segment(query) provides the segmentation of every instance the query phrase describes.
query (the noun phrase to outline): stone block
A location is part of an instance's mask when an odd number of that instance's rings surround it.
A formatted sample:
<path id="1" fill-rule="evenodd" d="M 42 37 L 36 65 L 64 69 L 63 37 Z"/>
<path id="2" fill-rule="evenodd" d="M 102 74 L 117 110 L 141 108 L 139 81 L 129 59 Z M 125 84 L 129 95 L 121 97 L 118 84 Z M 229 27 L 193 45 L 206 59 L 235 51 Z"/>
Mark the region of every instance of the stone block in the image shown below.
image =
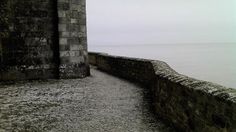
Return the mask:
<path id="1" fill-rule="evenodd" d="M 66 38 L 60 38 L 59 40 L 59 44 L 62 45 L 67 45 L 68 43 L 68 39 Z"/>
<path id="2" fill-rule="evenodd" d="M 59 19 L 61 17 L 66 17 L 66 12 L 64 11 L 58 11 L 58 15 Z"/>
<path id="3" fill-rule="evenodd" d="M 70 46 L 70 50 L 75 51 L 81 50 L 80 47 L 80 45 L 71 44 Z"/>
<path id="4" fill-rule="evenodd" d="M 65 24 L 59 24 L 58 29 L 58 30 L 63 32 L 67 31 L 67 25 Z"/>
<path id="5" fill-rule="evenodd" d="M 78 22 L 78 20 L 76 19 L 71 19 L 71 23 L 73 24 L 77 24 Z"/>

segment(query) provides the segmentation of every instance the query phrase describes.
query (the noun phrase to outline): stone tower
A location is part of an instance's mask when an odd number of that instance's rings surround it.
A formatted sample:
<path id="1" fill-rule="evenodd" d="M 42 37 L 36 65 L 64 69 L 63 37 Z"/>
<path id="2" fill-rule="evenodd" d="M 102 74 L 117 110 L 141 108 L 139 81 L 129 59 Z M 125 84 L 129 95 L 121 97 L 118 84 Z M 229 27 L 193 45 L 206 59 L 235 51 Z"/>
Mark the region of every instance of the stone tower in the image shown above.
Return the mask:
<path id="1" fill-rule="evenodd" d="M 79 78 L 89 76 L 89 70 L 87 50 L 86 21 L 86 9 L 85 0 L 1 0 L 0 3 L 0 73 L 0 81 L 9 80 L 43 79 L 56 78 Z"/>

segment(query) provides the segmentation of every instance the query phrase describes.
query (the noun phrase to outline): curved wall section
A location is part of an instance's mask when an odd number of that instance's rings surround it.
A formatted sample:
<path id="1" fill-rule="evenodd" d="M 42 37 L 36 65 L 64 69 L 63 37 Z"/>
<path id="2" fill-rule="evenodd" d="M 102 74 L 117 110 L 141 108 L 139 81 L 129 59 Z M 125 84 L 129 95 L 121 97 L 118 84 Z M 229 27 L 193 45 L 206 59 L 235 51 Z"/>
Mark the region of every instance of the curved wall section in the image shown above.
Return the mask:
<path id="1" fill-rule="evenodd" d="M 152 92 L 153 101 L 153 105 L 157 114 L 164 119 L 170 123 L 171 123 L 177 128 L 182 131 L 192 131 L 197 132 L 201 131 L 206 132 L 221 132 L 223 131 L 228 132 L 232 132 L 236 131 L 236 90 L 224 87 L 219 85 L 204 81 L 197 80 L 178 73 L 167 65 L 165 62 L 152 60 L 141 59 L 113 56 L 107 54 L 99 53 L 89 53 L 89 60 L 90 64 L 95 65 L 99 69 L 114 75 L 121 77 L 146 85 Z"/>

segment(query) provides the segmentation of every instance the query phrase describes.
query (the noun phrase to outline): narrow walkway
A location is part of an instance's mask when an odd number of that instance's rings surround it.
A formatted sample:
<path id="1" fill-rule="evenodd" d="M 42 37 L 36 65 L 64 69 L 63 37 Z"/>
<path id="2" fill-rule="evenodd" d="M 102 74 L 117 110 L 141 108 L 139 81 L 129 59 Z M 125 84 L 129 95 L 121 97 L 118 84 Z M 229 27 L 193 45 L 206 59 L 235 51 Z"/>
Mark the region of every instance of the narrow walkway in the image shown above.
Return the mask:
<path id="1" fill-rule="evenodd" d="M 32 132 L 34 131 L 73 132 L 124 132 L 128 131 L 137 132 L 166 132 L 173 131 L 155 118 L 154 114 L 149 110 L 150 106 L 150 100 L 145 89 L 126 81 L 101 72 L 95 69 L 91 69 L 92 76 L 84 79 L 60 80 L 40 81 L 36 81 L 25 83 L 20 83 L 13 85 L 0 85 L 0 132 L 9 131 L 28 131 Z"/>

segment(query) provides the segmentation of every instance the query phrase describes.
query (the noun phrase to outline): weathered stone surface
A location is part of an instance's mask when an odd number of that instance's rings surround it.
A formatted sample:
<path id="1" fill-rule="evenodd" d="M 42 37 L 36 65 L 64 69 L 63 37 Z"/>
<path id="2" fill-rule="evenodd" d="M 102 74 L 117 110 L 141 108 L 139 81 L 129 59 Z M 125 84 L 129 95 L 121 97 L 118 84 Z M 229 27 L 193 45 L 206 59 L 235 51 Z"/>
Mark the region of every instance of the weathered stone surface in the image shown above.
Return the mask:
<path id="1" fill-rule="evenodd" d="M 20 131 L 24 132 L 27 131 L 31 132 L 35 131 L 44 132 L 129 132 L 174 132 L 174 130 L 170 127 L 163 124 L 154 114 L 150 107 L 151 102 L 149 94 L 149 91 L 137 85 L 115 77 L 105 74 L 94 69 L 92 69 L 92 76 L 84 79 L 58 80 L 51 80 L 46 82 L 39 81 L 41 82 L 36 81 L 24 83 L 20 83 L 13 85 L 0 85 L 0 132 L 9 131 Z"/>
<path id="2" fill-rule="evenodd" d="M 55 18 L 56 13 L 55 8 L 55 1 L 49 0 L 36 0 L 32 1 L 26 0 L 1 0 L 1 9 L 0 17 L 1 15 L 0 26 L 0 34 L 6 34 L 0 36 L 0 56 L 1 60 L 0 69 L 0 80 L 11 80 L 34 79 L 55 78 L 57 71 L 57 61 L 56 54 L 57 44 L 55 43 L 56 39 L 56 33 L 55 33 L 57 26 L 55 23 Z"/>
<path id="3" fill-rule="evenodd" d="M 59 28 L 59 33 L 60 61 L 62 62 L 59 67 L 59 77 L 61 78 L 65 78 L 72 77 L 70 78 L 83 77 L 89 75 L 89 70 L 87 52 L 87 44 L 86 23 L 86 9 L 85 0 L 59 0 L 58 2 L 58 6 Z"/>
<path id="4" fill-rule="evenodd" d="M 89 53 L 89 58 L 90 64 L 92 64 L 98 66 L 99 69 L 113 74 L 127 79 L 130 80 L 139 82 L 145 85 L 149 85 L 151 83 L 155 76 L 154 70 L 152 64 L 149 60 L 139 59 L 135 59 L 123 57 L 115 56 L 111 56 L 107 54 L 105 54 Z"/>
<path id="5" fill-rule="evenodd" d="M 182 75 L 178 73 L 168 66 L 165 62 L 152 60 L 129 58 L 125 57 L 113 56 L 107 54 L 95 53 L 89 53 L 89 59 L 91 64 L 96 65 L 100 69 L 114 75 L 138 82 L 147 86 L 151 89 L 152 93 L 153 101 L 153 105 L 157 114 L 174 125 L 178 130 L 189 132 L 189 131 L 198 132 L 236 132 L 236 90 L 208 82 L 195 79 Z"/>
<path id="6" fill-rule="evenodd" d="M 1 0 L 0 3 L 0 81 L 9 80 L 41 79 L 54 78 L 70 78 L 70 74 L 71 72 L 71 78 L 78 77 L 84 77 L 89 75 L 87 51 L 86 21 L 85 4 L 85 0 L 11 0 Z M 68 71 L 74 71 L 64 74 L 66 65 Z"/>

